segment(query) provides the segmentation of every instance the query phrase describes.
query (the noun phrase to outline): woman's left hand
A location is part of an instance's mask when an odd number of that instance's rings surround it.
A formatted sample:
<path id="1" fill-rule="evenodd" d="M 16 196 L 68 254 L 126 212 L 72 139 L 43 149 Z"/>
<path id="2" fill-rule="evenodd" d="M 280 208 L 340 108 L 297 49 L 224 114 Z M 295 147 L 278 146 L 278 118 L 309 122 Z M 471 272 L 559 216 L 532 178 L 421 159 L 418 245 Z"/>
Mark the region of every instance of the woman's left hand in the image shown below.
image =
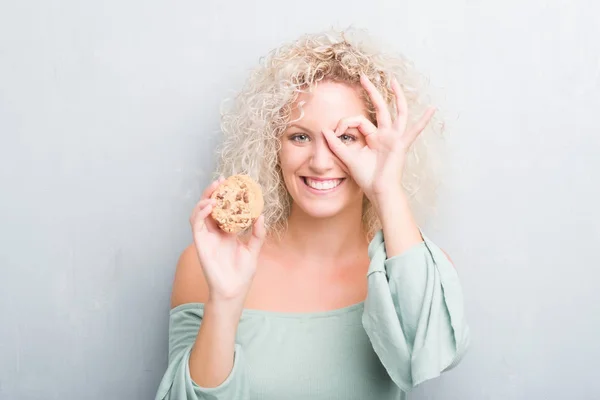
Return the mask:
<path id="1" fill-rule="evenodd" d="M 407 129 L 408 111 L 407 101 L 399 84 L 395 78 L 392 81 L 392 88 L 396 97 L 397 115 L 393 120 L 382 95 L 368 78 L 364 74 L 361 78 L 361 84 L 368 93 L 376 111 L 377 127 L 363 115 L 342 119 L 335 130 L 324 130 L 323 133 L 331 149 L 347 167 L 352 177 L 372 203 L 376 202 L 380 196 L 384 196 L 391 189 L 395 194 L 401 189 L 401 182 L 407 150 L 426 126 L 436 110 L 430 106 L 416 124 Z M 339 138 L 348 128 L 357 128 L 365 138 L 366 145 L 361 147 L 357 146 L 347 146 Z"/>

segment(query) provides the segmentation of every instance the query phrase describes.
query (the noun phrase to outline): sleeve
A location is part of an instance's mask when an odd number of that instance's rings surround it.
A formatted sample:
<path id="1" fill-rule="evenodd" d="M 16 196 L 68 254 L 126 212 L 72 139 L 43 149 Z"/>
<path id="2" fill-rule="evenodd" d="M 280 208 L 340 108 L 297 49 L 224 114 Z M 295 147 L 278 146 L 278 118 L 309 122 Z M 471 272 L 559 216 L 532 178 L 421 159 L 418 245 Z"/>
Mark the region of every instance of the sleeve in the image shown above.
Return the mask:
<path id="1" fill-rule="evenodd" d="M 370 264 L 368 274 L 368 290 L 362 322 L 375 351 L 391 378 L 401 390 L 408 392 L 422 382 L 436 377 L 459 364 L 470 343 L 470 334 L 464 315 L 462 289 L 455 268 L 442 250 L 424 236 L 424 241 L 401 254 L 387 259 L 383 234 L 380 230 L 369 245 Z"/>
<path id="2" fill-rule="evenodd" d="M 249 396 L 249 387 L 244 366 L 243 349 L 238 343 L 235 348 L 233 369 L 230 374 L 222 384 L 213 388 L 203 388 L 196 384 L 191 377 L 189 367 L 189 357 L 201 323 L 203 312 L 201 305 L 192 303 L 181 305 L 171 310 L 169 324 L 169 351 L 167 368 L 158 388 L 155 400 L 247 400 Z"/>

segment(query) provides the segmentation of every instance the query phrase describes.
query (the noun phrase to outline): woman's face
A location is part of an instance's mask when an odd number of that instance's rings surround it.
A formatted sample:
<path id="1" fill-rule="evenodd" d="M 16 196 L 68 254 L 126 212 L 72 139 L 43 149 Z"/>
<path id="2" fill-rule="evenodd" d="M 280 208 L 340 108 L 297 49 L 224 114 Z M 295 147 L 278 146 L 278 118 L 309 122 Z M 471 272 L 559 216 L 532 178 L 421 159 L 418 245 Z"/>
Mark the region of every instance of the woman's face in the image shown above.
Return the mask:
<path id="1" fill-rule="evenodd" d="M 341 83 L 321 81 L 311 93 L 301 93 L 293 107 L 291 121 L 297 120 L 302 115 L 297 103 L 304 102 L 301 108 L 304 114 L 300 120 L 290 124 L 282 136 L 279 157 L 284 182 L 293 200 L 293 207 L 298 207 L 311 216 L 319 218 L 331 217 L 350 208 L 362 209 L 363 193 L 349 175 L 347 168 L 330 149 L 322 132 L 324 128 L 335 130 L 341 119 L 361 115 L 367 116 L 365 105 L 360 96 L 357 88 Z M 338 137 L 348 146 L 364 147 L 365 143 L 364 138 L 356 128 L 351 128 L 343 132 L 337 132 Z"/>

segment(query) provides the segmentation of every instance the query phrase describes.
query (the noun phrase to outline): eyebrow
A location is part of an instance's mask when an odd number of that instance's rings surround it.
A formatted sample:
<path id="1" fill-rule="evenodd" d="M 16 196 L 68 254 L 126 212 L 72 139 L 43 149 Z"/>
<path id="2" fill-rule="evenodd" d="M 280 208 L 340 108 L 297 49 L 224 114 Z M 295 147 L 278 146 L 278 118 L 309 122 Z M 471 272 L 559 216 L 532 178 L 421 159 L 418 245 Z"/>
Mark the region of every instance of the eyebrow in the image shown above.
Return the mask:
<path id="1" fill-rule="evenodd" d="M 291 128 L 295 127 L 302 130 L 306 131 L 312 134 L 314 133 L 309 129 L 301 125 L 295 123 L 288 125 L 288 129 Z"/>
<path id="2" fill-rule="evenodd" d="M 294 127 L 307 132 L 313 135 L 315 134 L 309 129 L 301 125 L 295 123 L 291 123 L 286 129 L 294 128 Z M 349 127 L 348 130 L 351 131 L 361 131 L 356 127 Z"/>

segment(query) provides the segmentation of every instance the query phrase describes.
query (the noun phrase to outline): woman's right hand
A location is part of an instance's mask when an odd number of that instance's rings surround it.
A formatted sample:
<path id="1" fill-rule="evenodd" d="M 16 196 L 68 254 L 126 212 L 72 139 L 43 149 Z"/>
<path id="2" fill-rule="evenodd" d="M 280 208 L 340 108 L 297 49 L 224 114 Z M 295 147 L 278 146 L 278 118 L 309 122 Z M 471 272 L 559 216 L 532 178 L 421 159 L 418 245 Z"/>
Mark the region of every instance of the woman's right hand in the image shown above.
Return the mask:
<path id="1" fill-rule="evenodd" d="M 266 234 L 263 215 L 257 219 L 252 228 L 252 235 L 247 242 L 242 242 L 237 234 L 227 233 L 221 230 L 211 216 L 212 209 L 216 202 L 210 198 L 213 192 L 225 178 L 221 178 L 207 187 L 203 194 L 201 199 L 195 207 L 190 218 L 194 241 L 202 267 L 209 289 L 209 302 L 217 302 L 244 301 L 249 289 L 256 270 L 258 255 L 264 241 Z"/>

